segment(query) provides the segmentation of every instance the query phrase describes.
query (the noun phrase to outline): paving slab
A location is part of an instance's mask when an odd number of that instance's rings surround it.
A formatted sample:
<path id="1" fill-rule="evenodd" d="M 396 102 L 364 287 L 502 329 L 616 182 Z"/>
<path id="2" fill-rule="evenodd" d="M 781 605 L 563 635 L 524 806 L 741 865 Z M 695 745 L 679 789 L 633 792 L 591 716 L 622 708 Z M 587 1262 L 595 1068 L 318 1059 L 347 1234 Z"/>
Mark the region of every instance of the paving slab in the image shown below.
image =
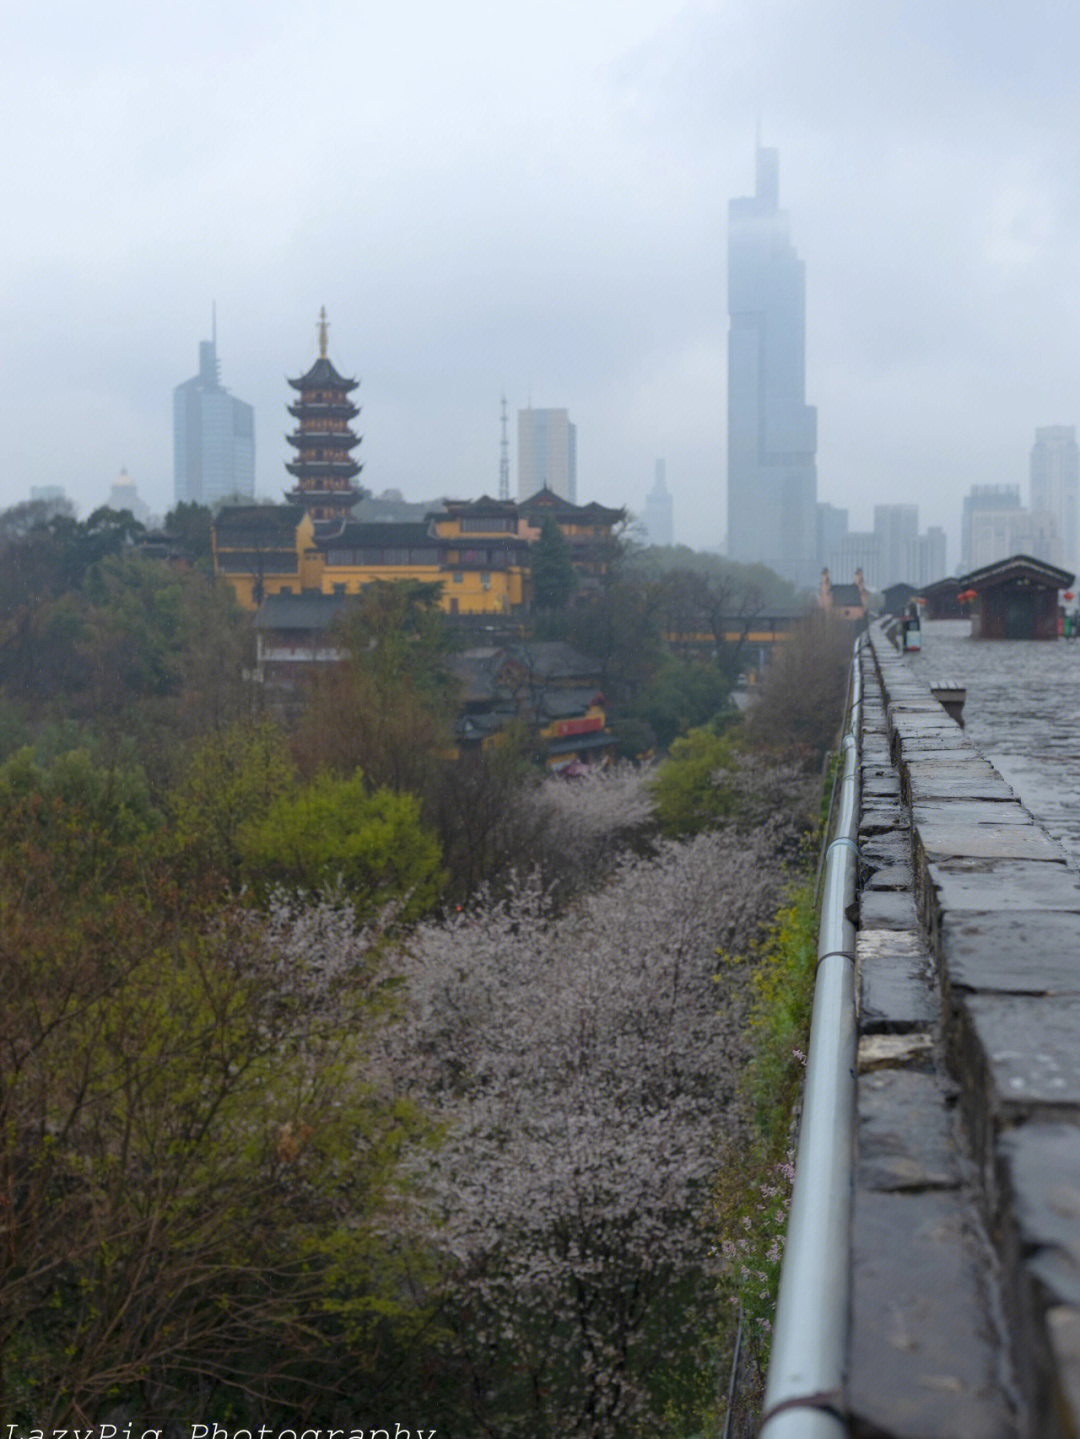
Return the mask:
<path id="1" fill-rule="evenodd" d="M 971 1086 L 988 1084 L 990 1106 L 999 1119 L 1011 1120 L 1048 1109 L 1072 1110 L 1080 1121 L 1080 997 L 1072 995 L 1045 997 L 1003 994 L 963 994 L 956 997 L 956 1011 L 964 1022 L 971 1042 L 976 1046 L 982 1072 L 968 1076 Z M 1073 1140 L 1080 1155 L 1080 1128 Z"/>
<path id="2" fill-rule="evenodd" d="M 997 1380 L 1002 1358 L 981 1282 L 985 1257 L 958 1191 L 933 1188 L 913 1193 L 858 1190 L 854 1204 L 851 1347 L 848 1406 L 853 1436 L 887 1436 L 897 1439 L 1011 1439 L 1019 1433 L 1016 1418 Z"/>
<path id="3" fill-rule="evenodd" d="M 859 844 L 860 857 L 866 867 L 873 868 L 880 865 L 898 863 L 904 860 L 910 861 L 912 854 L 911 838 L 909 831 L 906 827 L 868 836 Z"/>
<path id="4" fill-rule="evenodd" d="M 953 720 L 946 719 L 932 724 L 921 721 L 899 728 L 896 732 L 901 754 L 906 758 L 912 754 L 923 754 L 932 755 L 936 752 L 948 751 L 977 757 L 978 753 Z"/>
<path id="5" fill-rule="evenodd" d="M 922 951 L 921 941 L 915 935 L 913 952 L 899 952 L 885 941 L 904 936 L 902 931 L 861 931 L 857 937 L 856 954 L 859 983 L 859 1004 L 858 1025 L 860 1033 L 901 1033 L 913 1030 L 928 1030 L 934 1025 L 939 1010 L 939 998 L 935 985 L 932 959 Z M 874 937 L 872 943 L 863 943 L 868 933 Z"/>
<path id="6" fill-rule="evenodd" d="M 922 1031 L 912 1031 L 904 1033 L 875 1033 L 861 1035 L 857 1047 L 856 1070 L 860 1076 L 882 1070 L 897 1071 L 905 1069 L 931 1071 L 934 1065 L 934 1040 L 932 1035 Z"/>
<path id="7" fill-rule="evenodd" d="M 935 904 L 939 914 L 957 911 L 1048 910 L 1080 913 L 1080 878 L 1067 867 L 1063 857 L 1054 860 L 1034 859 L 998 859 L 954 857 L 946 860 L 925 861 L 925 868 L 934 891 Z"/>
<path id="8" fill-rule="evenodd" d="M 866 867 L 862 887 L 863 891 L 900 890 L 911 891 L 914 885 L 914 868 L 910 858 L 905 857 L 888 863 L 881 863 Z"/>
<path id="9" fill-rule="evenodd" d="M 950 988 L 966 988 L 974 991 L 1040 995 L 1080 994 L 1080 914 L 1049 911 L 1011 911 L 944 915 L 940 927 L 940 952 Z"/>
<path id="10" fill-rule="evenodd" d="M 867 762 L 874 762 L 885 765 L 892 765 L 893 761 L 891 736 L 886 732 L 880 732 L 864 727 L 860 737 L 860 759 L 865 758 Z"/>
<path id="11" fill-rule="evenodd" d="M 1059 1428 L 1066 1434 L 1073 1436 L 1080 1435 L 1080 1311 L 1066 1306 L 1052 1306 L 1045 1315 L 1046 1330 L 1055 1379 L 1052 1405 Z"/>
<path id="12" fill-rule="evenodd" d="M 918 850 L 929 860 L 946 861 L 953 858 L 1019 859 L 1065 863 L 1065 854 L 1060 844 L 1035 825 L 1023 825 L 1007 822 L 1001 824 L 987 823 L 958 824 L 947 818 L 928 819 L 925 811 L 916 828 Z M 946 806 L 937 806 L 939 817 Z"/>
<path id="13" fill-rule="evenodd" d="M 905 788 L 912 806 L 934 799 L 962 799 L 981 802 L 998 801 L 1017 802 L 1017 795 L 987 760 L 965 756 L 928 758 L 905 768 Z"/>
<path id="14" fill-rule="evenodd" d="M 907 892 L 885 891 L 864 891 L 860 898 L 860 928 L 876 930 L 904 930 L 917 931 L 920 922 L 913 893 Z"/>
<path id="15" fill-rule="evenodd" d="M 1013 793 L 1009 801 L 988 803 L 981 800 L 972 801 L 962 797 L 946 797 L 914 801 L 911 808 L 911 819 L 914 827 L 919 828 L 924 824 L 947 820 L 957 825 L 1010 824 L 1031 827 L 1036 822 Z"/>
<path id="16" fill-rule="evenodd" d="M 899 801 L 901 797 L 901 783 L 899 774 L 894 771 L 888 775 L 880 776 L 864 776 L 862 782 L 862 794 L 863 802 L 868 804 L 876 800 L 894 800 Z"/>
<path id="17" fill-rule="evenodd" d="M 955 1087 L 942 1082 L 937 1075 L 909 1069 L 882 1069 L 859 1077 L 857 1095 L 857 1148 L 856 1187 L 886 1191 L 957 1187 L 961 1181 L 954 1122 Z"/>
<path id="18" fill-rule="evenodd" d="M 859 824 L 859 843 L 861 844 L 864 836 L 875 835 L 896 831 L 906 831 L 908 826 L 907 811 L 900 802 L 884 800 L 866 801 L 861 808 Z"/>
<path id="19" fill-rule="evenodd" d="M 856 963 L 880 957 L 888 959 L 926 957 L 926 943 L 918 929 L 907 930 L 885 929 L 876 930 L 863 924 L 856 936 Z"/>
<path id="20" fill-rule="evenodd" d="M 1047 1286 L 1054 1301 L 1080 1307 L 1080 1131 L 1072 1124 L 1031 1122 L 1001 1136 L 998 1150 L 1004 1170 L 1002 1200 L 1019 1243 L 1019 1252 L 1035 1275 Z"/>

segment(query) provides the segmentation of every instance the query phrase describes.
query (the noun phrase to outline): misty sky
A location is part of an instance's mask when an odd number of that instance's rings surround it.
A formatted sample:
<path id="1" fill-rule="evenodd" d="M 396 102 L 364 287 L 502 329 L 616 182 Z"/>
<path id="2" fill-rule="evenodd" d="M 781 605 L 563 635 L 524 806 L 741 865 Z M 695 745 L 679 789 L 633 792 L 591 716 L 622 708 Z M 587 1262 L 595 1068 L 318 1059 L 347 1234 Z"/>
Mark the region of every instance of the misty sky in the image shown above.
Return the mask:
<path id="1" fill-rule="evenodd" d="M 780 151 L 781 197 L 807 270 L 807 400 L 819 408 L 818 498 L 851 507 L 852 527 L 869 527 L 874 502 L 918 501 L 921 523 L 946 526 L 954 566 L 962 494 L 979 481 L 1025 484 L 1035 426 L 1080 423 L 1080 10 L 1070 4 L 893 0 L 595 0 L 483 3 L 192 0 L 184 6 L 8 0 L 0 20 L 0 137 L 4 463 L 0 505 L 26 498 L 32 484 L 62 484 L 83 512 L 103 501 L 122 464 L 156 510 L 172 504 L 172 387 L 194 373 L 215 298 L 223 383 L 256 408 L 257 492 L 278 499 L 285 488 L 286 379 L 314 360 L 318 307 L 327 305 L 334 363 L 360 380 L 363 483 L 417 499 L 498 491 L 500 394 L 518 406 L 566 406 L 578 428 L 579 498 L 641 509 L 659 456 L 665 457 L 679 541 L 716 548 L 725 532 L 726 200 L 752 191 L 755 130 Z"/>

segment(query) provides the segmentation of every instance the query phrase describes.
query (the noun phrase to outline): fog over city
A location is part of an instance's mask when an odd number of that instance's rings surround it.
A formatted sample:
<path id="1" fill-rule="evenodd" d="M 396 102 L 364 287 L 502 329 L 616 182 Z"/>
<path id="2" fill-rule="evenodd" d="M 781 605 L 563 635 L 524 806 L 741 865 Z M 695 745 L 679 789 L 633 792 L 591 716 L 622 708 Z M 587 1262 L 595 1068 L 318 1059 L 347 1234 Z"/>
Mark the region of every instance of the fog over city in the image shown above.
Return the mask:
<path id="1" fill-rule="evenodd" d="M 215 300 L 222 383 L 256 410 L 256 493 L 279 501 L 286 487 L 287 375 L 300 375 L 317 356 L 316 316 L 326 305 L 334 364 L 360 379 L 362 484 L 417 500 L 498 492 L 500 396 L 513 417 L 526 404 L 566 408 L 577 427 L 579 498 L 640 510 L 663 456 L 679 541 L 715 549 L 725 534 L 726 225 L 728 199 L 753 193 L 756 136 L 779 151 L 780 199 L 807 276 L 806 401 L 818 409 L 817 494 L 869 528 L 874 503 L 918 503 L 920 524 L 945 526 L 954 563 L 962 497 L 974 483 L 1025 484 L 1036 427 L 1080 424 L 1080 131 L 1075 78 L 1080 12 L 1066 3 L 969 5 L 949 0 L 742 0 L 724 4 L 653 0 L 551 0 L 546 5 L 277 3 L 196 0 L 180 8 L 15 1 L 0 19 L 3 297 L 1 413 L 7 441 L 0 505 L 28 498 L 31 486 L 62 485 L 82 513 L 103 502 L 122 465 L 159 514 L 173 503 L 172 388 L 195 373 Z"/>

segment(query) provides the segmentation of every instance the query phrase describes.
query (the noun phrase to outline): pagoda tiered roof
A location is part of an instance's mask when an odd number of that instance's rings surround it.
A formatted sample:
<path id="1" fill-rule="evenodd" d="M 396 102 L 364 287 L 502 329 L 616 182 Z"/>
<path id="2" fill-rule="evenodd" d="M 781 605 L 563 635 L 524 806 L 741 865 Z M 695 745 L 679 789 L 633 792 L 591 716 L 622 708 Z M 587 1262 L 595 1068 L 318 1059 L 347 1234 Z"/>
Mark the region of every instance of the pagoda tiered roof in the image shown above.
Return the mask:
<path id="1" fill-rule="evenodd" d="M 360 473 L 361 465 L 347 454 L 344 458 L 337 458 L 330 460 L 313 460 L 297 457 L 286 462 L 285 467 L 287 471 L 298 479 L 315 481 L 323 479 L 349 479 Z M 313 489 L 315 485 L 307 485 L 300 487 L 307 491 Z"/>
<path id="2" fill-rule="evenodd" d="M 329 328 L 324 307 L 319 316 L 319 357 L 305 376 L 287 381 L 301 396 L 287 408 L 299 422 L 298 428 L 284 438 L 297 452 L 284 466 L 298 482 L 286 497 L 292 502 L 306 506 L 320 534 L 340 531 L 346 515 L 361 497 L 362 491 L 351 483 L 363 467 L 349 453 L 360 441 L 348 424 L 360 411 L 346 396 L 359 382 L 341 375 L 327 357 L 327 333 Z"/>
<path id="3" fill-rule="evenodd" d="M 309 397 L 291 403 L 287 406 L 288 412 L 297 418 L 312 417 L 350 420 L 356 418 L 361 410 L 349 399 L 332 400 L 316 400 Z"/>
<path id="4" fill-rule="evenodd" d="M 321 355 L 306 374 L 297 379 L 287 379 L 288 384 L 302 393 L 311 390 L 337 390 L 348 393 L 357 388 L 359 383 L 356 379 L 343 377 L 325 355 Z"/>
<path id="5" fill-rule="evenodd" d="M 326 430 L 302 429 L 284 436 L 287 442 L 297 448 L 321 447 L 350 450 L 359 443 L 358 437 L 349 430 Z"/>

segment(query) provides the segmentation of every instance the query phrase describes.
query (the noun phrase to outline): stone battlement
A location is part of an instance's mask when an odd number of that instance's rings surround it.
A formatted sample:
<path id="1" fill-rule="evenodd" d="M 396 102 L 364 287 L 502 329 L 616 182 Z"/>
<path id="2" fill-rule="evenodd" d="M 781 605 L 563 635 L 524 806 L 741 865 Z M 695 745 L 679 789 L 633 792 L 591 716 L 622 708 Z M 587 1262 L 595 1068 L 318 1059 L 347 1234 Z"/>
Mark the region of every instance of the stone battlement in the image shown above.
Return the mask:
<path id="1" fill-rule="evenodd" d="M 1056 843 L 877 630 L 862 653 L 865 702 L 862 747 L 861 876 L 857 949 L 858 1063 L 849 1408 L 851 1434 L 916 1439 L 1055 1439 L 1080 1433 L 1080 883 Z"/>

